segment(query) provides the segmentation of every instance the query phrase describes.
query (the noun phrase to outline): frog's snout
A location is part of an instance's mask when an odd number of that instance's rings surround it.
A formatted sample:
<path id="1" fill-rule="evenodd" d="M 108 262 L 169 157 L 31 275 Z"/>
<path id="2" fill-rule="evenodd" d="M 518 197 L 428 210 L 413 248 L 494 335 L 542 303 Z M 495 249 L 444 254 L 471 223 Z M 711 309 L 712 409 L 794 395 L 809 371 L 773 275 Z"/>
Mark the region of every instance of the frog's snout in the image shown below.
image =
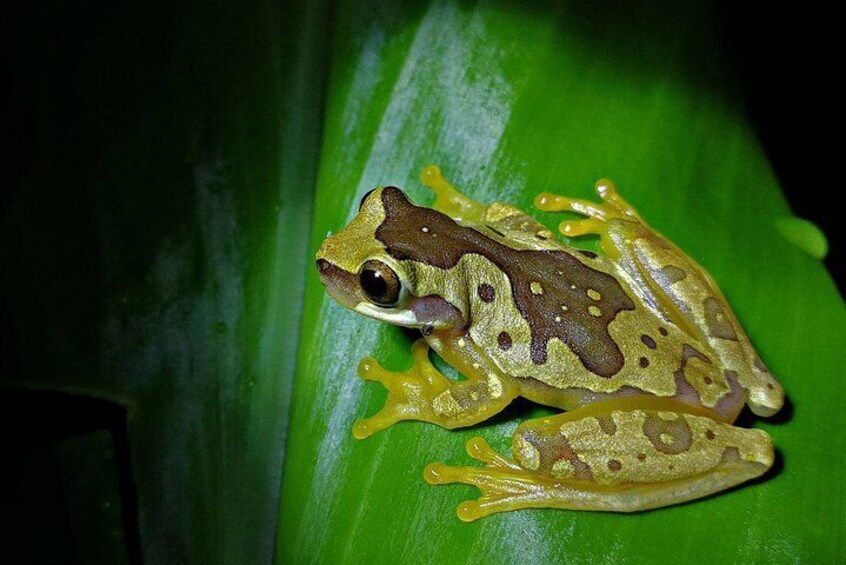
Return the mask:
<path id="1" fill-rule="evenodd" d="M 358 278 L 355 274 L 346 271 L 324 258 L 317 258 L 316 263 L 320 280 L 331 297 L 343 305 L 349 308 L 354 308 L 359 301 L 358 296 L 359 289 Z"/>
<path id="2" fill-rule="evenodd" d="M 332 266 L 330 262 L 324 259 L 320 258 L 321 259 L 317 259 L 316 263 L 318 270 L 321 275 L 325 272 L 329 271 Z"/>

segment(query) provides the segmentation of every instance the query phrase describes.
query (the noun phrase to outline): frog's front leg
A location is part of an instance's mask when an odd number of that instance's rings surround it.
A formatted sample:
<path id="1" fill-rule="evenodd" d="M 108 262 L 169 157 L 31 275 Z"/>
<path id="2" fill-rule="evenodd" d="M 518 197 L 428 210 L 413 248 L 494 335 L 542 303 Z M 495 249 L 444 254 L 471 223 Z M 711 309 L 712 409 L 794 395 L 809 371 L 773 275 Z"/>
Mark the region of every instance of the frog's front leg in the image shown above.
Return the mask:
<path id="1" fill-rule="evenodd" d="M 389 392 L 384 406 L 376 415 L 354 423 L 353 434 L 357 439 L 363 439 L 402 420 L 416 420 L 430 422 L 449 429 L 467 426 L 483 421 L 507 406 L 517 393 L 514 386 L 506 376 L 500 374 L 492 367 L 483 365 L 483 360 L 477 360 L 465 366 L 456 366 L 468 379 L 464 381 L 450 381 L 428 360 L 429 346 L 424 339 L 419 339 L 412 346 L 413 366 L 405 372 L 394 372 L 384 369 L 372 358 L 364 358 L 359 365 L 359 375 L 362 379 L 381 382 Z M 443 356 L 456 345 L 439 341 L 439 350 Z M 465 348 L 469 347 L 463 338 L 455 338 L 461 340 Z"/>
<path id="2" fill-rule="evenodd" d="M 444 176 L 440 169 L 434 165 L 429 165 L 422 170 L 421 177 L 422 183 L 434 192 L 436 198 L 432 207 L 457 221 L 486 227 L 495 234 L 504 237 L 500 230 L 508 231 L 513 239 L 521 235 L 542 240 L 552 239 L 552 233 L 544 226 L 515 206 L 501 202 L 486 204 L 476 201 L 457 190 Z"/>
<path id="3" fill-rule="evenodd" d="M 440 168 L 435 165 L 428 165 L 421 171 L 421 182 L 435 193 L 435 201 L 432 207 L 456 220 L 478 223 L 482 222 L 488 206 L 468 197 L 456 189 L 444 176 Z"/>
<path id="4" fill-rule="evenodd" d="M 457 511 L 462 520 L 471 521 L 493 513 L 528 508 L 553 508 L 629 512 L 649 509 L 696 499 L 728 488 L 761 475 L 773 464 L 773 451 L 770 437 L 761 430 L 739 428 L 715 420 L 671 400 L 648 398 L 630 398 L 609 401 L 571 412 L 527 422 L 515 431 L 512 446 L 514 460 L 498 455 L 479 437 L 468 442 L 468 454 L 487 465 L 483 467 L 453 467 L 438 463 L 427 466 L 423 475 L 430 484 L 464 483 L 477 486 L 483 494 L 478 500 L 462 502 Z"/>

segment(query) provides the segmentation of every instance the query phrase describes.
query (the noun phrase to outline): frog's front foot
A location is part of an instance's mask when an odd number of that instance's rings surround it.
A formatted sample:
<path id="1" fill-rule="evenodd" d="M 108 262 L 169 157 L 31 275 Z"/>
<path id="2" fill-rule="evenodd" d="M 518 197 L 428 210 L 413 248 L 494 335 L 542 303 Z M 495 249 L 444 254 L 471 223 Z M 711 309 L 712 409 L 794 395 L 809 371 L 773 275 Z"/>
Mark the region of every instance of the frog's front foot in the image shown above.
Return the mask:
<path id="1" fill-rule="evenodd" d="M 384 369 L 374 358 L 363 358 L 358 367 L 358 376 L 364 380 L 380 382 L 388 391 L 388 396 L 384 406 L 376 415 L 356 422 L 353 428 L 353 435 L 358 439 L 364 439 L 402 420 L 425 420 L 432 400 L 448 388 L 449 382 L 431 363 L 428 358 L 428 346 L 424 339 L 418 339 L 412 346 L 413 366 L 405 372 L 395 372 Z"/>
<path id="2" fill-rule="evenodd" d="M 412 346 L 413 366 L 405 372 L 394 372 L 383 369 L 373 358 L 365 358 L 359 365 L 359 376 L 365 380 L 380 382 L 389 392 L 384 406 L 375 416 L 356 422 L 352 434 L 359 439 L 363 439 L 402 420 L 415 420 L 433 423 L 448 429 L 472 425 L 488 418 L 506 406 L 517 394 L 506 380 L 492 372 L 484 375 L 467 371 L 467 380 L 455 382 L 448 379 L 432 364 L 428 357 L 429 347 L 425 339 L 419 339 Z"/>

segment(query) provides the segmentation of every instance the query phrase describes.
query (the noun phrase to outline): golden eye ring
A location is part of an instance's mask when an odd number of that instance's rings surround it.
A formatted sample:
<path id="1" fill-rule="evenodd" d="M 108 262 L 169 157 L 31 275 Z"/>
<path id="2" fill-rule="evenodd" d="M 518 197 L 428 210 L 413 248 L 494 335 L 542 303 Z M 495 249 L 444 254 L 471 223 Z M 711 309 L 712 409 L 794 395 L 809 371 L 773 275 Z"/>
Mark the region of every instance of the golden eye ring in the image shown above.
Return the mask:
<path id="1" fill-rule="evenodd" d="M 386 307 L 392 307 L 396 305 L 402 293 L 402 282 L 394 270 L 382 261 L 376 260 L 369 260 L 363 263 L 359 271 L 359 278 L 360 286 L 368 300 L 379 306 Z"/>

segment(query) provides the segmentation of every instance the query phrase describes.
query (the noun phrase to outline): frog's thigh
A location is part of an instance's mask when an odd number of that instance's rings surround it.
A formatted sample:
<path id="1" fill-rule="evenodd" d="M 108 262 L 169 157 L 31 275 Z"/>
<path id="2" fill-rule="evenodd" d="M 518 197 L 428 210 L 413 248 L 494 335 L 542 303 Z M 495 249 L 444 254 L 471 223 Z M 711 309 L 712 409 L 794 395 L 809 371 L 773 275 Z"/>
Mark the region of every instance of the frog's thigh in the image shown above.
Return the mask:
<path id="1" fill-rule="evenodd" d="M 420 339 L 412 345 L 413 366 L 405 372 L 395 372 L 384 369 L 373 358 L 366 358 L 359 364 L 359 376 L 365 380 L 378 381 L 388 390 L 388 396 L 382 409 L 375 416 L 355 422 L 353 433 L 356 438 L 363 439 L 402 420 L 414 420 L 430 422 L 449 429 L 472 425 L 482 421 L 502 410 L 517 395 L 513 385 L 503 377 L 491 374 L 481 378 L 470 374 L 468 380 L 455 382 L 448 379 L 431 363 L 428 357 L 429 348 L 425 340 Z"/>
<path id="2" fill-rule="evenodd" d="M 629 512 L 659 507 L 694 499 L 725 489 L 763 474 L 772 465 L 773 453 L 770 437 L 761 430 L 737 428 L 702 416 L 664 410 L 636 409 L 599 411 L 589 408 L 583 410 L 528 422 L 518 428 L 513 439 L 512 451 L 519 468 L 493 464 L 480 457 L 488 466 L 457 468 L 435 463 L 427 468 L 426 477 L 431 484 L 459 482 L 476 485 L 483 493 L 479 500 L 466 502 L 459 507 L 459 518 L 473 520 L 497 512 L 526 508 L 556 508 Z M 590 415 L 578 416 L 588 409 Z"/>

